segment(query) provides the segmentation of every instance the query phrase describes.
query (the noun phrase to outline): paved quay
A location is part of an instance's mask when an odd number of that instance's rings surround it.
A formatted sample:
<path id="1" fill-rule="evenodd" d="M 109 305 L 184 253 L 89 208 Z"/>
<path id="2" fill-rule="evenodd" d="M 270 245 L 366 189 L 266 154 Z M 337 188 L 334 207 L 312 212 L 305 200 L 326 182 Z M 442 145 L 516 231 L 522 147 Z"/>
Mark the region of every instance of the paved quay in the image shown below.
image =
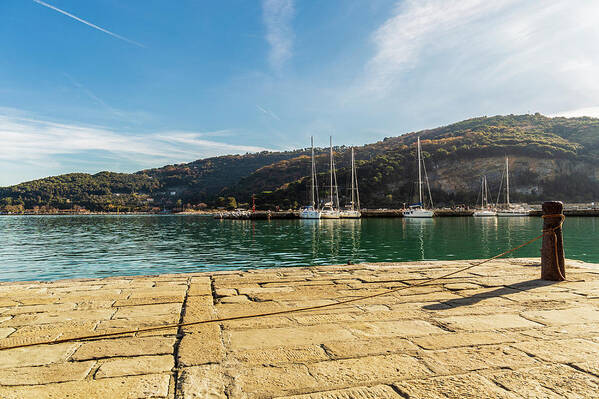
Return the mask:
<path id="1" fill-rule="evenodd" d="M 599 266 L 567 260 L 567 281 L 556 283 L 541 281 L 539 259 L 495 260 L 452 277 L 379 297 L 311 311 L 151 331 L 128 336 L 0 350 L 0 398 L 303 398 L 307 399 L 428 398 L 599 398 Z M 386 263 L 258 270 L 39 282 L 0 283 L 0 347 L 94 334 L 327 304 L 417 283 L 469 265 L 466 261 Z"/>

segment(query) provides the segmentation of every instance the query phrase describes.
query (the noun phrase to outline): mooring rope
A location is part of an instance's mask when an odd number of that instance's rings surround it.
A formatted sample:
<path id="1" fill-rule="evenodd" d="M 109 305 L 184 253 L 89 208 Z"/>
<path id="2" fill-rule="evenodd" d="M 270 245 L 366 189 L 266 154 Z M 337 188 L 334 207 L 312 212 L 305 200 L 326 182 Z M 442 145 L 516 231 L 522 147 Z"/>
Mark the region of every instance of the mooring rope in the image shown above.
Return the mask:
<path id="1" fill-rule="evenodd" d="M 87 341 L 120 336 L 167 329 L 172 328 L 186 327 L 206 324 L 279 315 L 302 312 L 338 306 L 359 301 L 387 295 L 411 288 L 421 286 L 431 282 L 441 280 L 463 272 L 481 265 L 511 253 L 538 240 L 547 234 L 552 233 L 554 236 L 557 266 L 559 271 L 559 261 L 557 257 L 558 252 L 556 231 L 562 227 L 564 220 L 564 215 L 559 214 L 557 215 L 543 215 L 543 218 L 556 217 L 562 217 L 558 226 L 551 228 L 544 229 L 543 233 L 531 239 L 526 242 L 485 260 L 477 263 L 473 263 L 467 266 L 441 276 L 427 279 L 418 283 L 413 284 L 391 289 L 380 293 L 367 295 L 327 304 L 261 313 L 189 322 L 159 325 L 130 330 L 126 330 L 108 333 L 87 335 L 44 341 L 22 343 L 10 346 L 0 346 L 0 351 L 35 346 L 56 344 L 79 341 Z M 563 277 L 560 270 L 560 276 Z"/>

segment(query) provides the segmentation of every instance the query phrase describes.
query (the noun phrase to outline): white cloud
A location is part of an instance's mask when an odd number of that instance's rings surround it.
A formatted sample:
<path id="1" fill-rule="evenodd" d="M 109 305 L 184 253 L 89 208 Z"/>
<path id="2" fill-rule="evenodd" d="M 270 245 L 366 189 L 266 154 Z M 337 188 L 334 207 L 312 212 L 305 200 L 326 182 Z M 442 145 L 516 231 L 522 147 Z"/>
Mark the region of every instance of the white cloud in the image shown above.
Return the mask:
<path id="1" fill-rule="evenodd" d="M 444 37 L 478 19 L 491 13 L 496 12 L 516 0 L 408 0 L 397 3 L 394 15 L 375 31 L 372 37 L 376 50 L 374 57 L 370 60 L 367 66 L 369 77 L 368 85 L 375 91 L 383 91 L 395 85 L 403 73 L 412 68 L 417 67 L 427 49 L 434 49 Z"/>
<path id="2" fill-rule="evenodd" d="M 291 58 L 293 45 L 294 35 L 291 24 L 294 14 L 294 7 L 293 0 L 263 0 L 263 18 L 266 29 L 266 39 L 270 46 L 269 61 L 272 68 L 279 71 L 287 61 Z"/>
<path id="3" fill-rule="evenodd" d="M 55 168 L 59 166 L 61 156 L 83 154 L 90 151 L 101 152 L 114 159 L 126 159 L 128 164 L 136 165 L 139 169 L 147 167 L 158 167 L 168 163 L 179 163 L 217 155 L 262 151 L 266 148 L 255 146 L 231 144 L 210 140 L 206 137 L 227 135 L 231 131 L 200 132 L 178 131 L 166 131 L 143 134 L 121 133 L 104 127 L 52 122 L 28 117 L 21 112 L 11 112 L 7 109 L 0 109 L 0 162 L 16 162 L 31 166 L 50 165 Z"/>
<path id="4" fill-rule="evenodd" d="M 362 62 L 362 69 L 343 90 L 340 86 L 335 97 L 340 109 L 355 111 L 356 118 L 347 117 L 352 127 L 390 129 L 397 134 L 446 124 L 474 116 L 534 112 L 551 115 L 570 110 L 585 109 L 599 105 L 599 79 L 596 79 L 599 56 L 596 45 L 599 41 L 599 25 L 595 22 L 599 11 L 599 2 L 576 0 L 517 1 L 513 0 L 484 1 L 480 0 L 406 0 L 397 3 L 386 20 L 373 30 L 369 38 L 372 52 Z M 337 123 L 344 124 L 343 114 Z"/>
<path id="5" fill-rule="evenodd" d="M 581 117 L 585 116 L 599 118 L 599 106 L 592 107 L 588 107 L 570 110 L 555 113 L 549 116 L 570 117 Z"/>

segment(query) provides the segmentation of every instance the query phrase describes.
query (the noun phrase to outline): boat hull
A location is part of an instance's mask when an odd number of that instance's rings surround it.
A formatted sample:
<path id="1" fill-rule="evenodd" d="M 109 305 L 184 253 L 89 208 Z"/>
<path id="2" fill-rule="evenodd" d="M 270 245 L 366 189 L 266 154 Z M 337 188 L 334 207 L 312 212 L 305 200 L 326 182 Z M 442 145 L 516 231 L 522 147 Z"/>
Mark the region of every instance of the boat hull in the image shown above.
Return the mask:
<path id="1" fill-rule="evenodd" d="M 408 218 L 431 218 L 434 216 L 434 212 L 429 210 L 426 210 L 421 209 L 417 210 L 408 210 L 403 212 L 403 217 Z"/>
<path id="2" fill-rule="evenodd" d="M 301 220 L 302 219 L 320 219 L 321 217 L 321 213 L 320 211 L 312 210 L 305 210 L 301 211 L 299 216 Z"/>
<path id="3" fill-rule="evenodd" d="M 493 211 L 484 210 L 480 211 L 475 211 L 473 214 L 474 217 L 493 217 L 497 216 L 497 212 Z"/>
<path id="4" fill-rule="evenodd" d="M 512 211 L 498 211 L 497 214 L 498 217 L 523 217 L 530 216 L 530 215 L 529 211 L 523 210 L 514 210 Z"/>
<path id="5" fill-rule="evenodd" d="M 355 211 L 347 210 L 349 211 L 341 211 L 339 216 L 341 217 L 339 218 L 350 219 L 356 219 L 361 218 L 361 213 L 358 211 L 353 210 Z"/>
<path id="6" fill-rule="evenodd" d="M 322 211 L 321 214 L 320 218 L 323 219 L 340 219 L 340 212 L 338 211 Z"/>

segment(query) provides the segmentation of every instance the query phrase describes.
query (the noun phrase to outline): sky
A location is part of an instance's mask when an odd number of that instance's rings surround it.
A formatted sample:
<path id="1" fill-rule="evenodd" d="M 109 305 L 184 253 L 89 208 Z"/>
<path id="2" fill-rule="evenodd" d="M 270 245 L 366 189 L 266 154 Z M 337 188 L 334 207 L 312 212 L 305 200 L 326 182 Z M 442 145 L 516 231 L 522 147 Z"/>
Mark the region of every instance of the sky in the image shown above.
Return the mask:
<path id="1" fill-rule="evenodd" d="M 358 145 L 483 115 L 539 113 L 551 116 L 599 116 L 599 2 L 586 0 L 350 0 L 328 1 L 304 0 L 224 0 L 220 1 L 164 0 L 0 0 L 0 187 L 61 173 L 110 171 L 129 172 L 218 155 L 308 147 L 312 134 L 317 146 L 326 146 L 331 134 L 335 144 Z"/>

